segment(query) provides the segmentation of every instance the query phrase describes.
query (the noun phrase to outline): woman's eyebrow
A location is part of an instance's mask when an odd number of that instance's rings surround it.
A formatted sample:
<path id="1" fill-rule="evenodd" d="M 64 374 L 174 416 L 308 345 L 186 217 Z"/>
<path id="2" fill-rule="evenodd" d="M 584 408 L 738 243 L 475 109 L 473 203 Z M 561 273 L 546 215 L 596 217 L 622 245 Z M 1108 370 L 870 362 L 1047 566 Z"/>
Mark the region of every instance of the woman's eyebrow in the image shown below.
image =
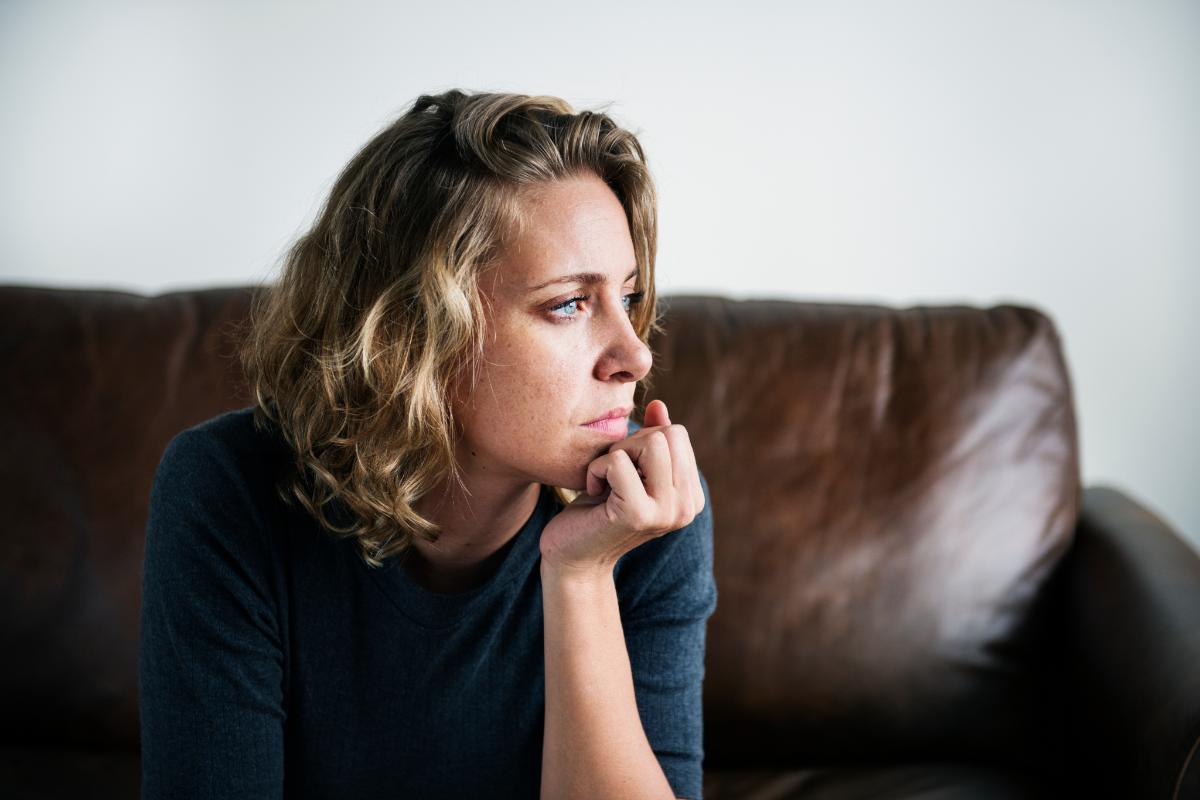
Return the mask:
<path id="1" fill-rule="evenodd" d="M 552 285 L 562 283 L 579 283 L 587 285 L 604 284 L 607 280 L 607 276 L 601 273 L 591 272 L 582 272 L 559 277 L 537 285 L 529 287 L 528 292 L 537 291 Z M 635 277 L 638 273 L 636 266 L 625 279 L 626 282 Z"/>

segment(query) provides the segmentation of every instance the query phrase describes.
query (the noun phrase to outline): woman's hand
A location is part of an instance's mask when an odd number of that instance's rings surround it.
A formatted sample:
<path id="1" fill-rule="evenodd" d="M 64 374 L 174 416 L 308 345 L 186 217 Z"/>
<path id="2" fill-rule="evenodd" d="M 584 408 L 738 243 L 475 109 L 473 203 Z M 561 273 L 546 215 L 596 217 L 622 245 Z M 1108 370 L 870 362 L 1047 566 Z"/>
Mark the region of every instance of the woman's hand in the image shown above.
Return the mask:
<path id="1" fill-rule="evenodd" d="M 586 491 L 551 520 L 542 532 L 540 543 L 543 566 L 569 573 L 611 572 L 620 557 L 645 542 L 686 525 L 704 508 L 704 497 L 690 440 L 684 426 L 670 423 L 666 404 L 656 399 L 647 406 L 644 427 L 610 447 L 607 453 L 595 459 L 588 467 Z"/>

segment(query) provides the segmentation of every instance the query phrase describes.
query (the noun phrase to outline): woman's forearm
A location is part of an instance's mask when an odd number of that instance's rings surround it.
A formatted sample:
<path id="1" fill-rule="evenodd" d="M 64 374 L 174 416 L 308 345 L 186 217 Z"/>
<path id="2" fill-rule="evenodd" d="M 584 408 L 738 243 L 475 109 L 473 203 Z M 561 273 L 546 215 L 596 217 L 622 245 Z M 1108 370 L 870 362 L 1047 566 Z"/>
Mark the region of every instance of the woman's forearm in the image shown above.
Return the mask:
<path id="1" fill-rule="evenodd" d="M 638 712 L 612 569 L 565 575 L 543 560 L 541 570 L 544 617 L 545 663 L 545 706 L 541 790 L 541 800 L 564 800 L 568 798 L 659 799 L 675 797 L 647 739 Z"/>

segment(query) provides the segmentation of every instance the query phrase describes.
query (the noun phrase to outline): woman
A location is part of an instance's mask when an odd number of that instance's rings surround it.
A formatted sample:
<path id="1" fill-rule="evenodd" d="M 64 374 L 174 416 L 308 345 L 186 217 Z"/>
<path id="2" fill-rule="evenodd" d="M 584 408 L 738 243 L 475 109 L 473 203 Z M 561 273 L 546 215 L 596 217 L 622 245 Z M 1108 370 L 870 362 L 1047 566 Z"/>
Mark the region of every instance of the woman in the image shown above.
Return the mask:
<path id="1" fill-rule="evenodd" d="M 701 797 L 701 695 L 706 621 L 715 608 L 710 509 L 686 431 L 657 399 L 646 408 L 642 427 L 629 421 L 636 386 L 652 368 L 647 340 L 654 328 L 655 195 L 639 143 L 604 114 L 579 112 L 556 98 L 452 92 L 424 97 L 364 147 L 341 174 L 315 225 L 289 252 L 281 277 L 257 302 L 242 355 L 257 404 L 186 430 L 168 445 L 155 478 L 145 555 L 140 676 L 144 797 L 545 797 L 632 798 Z"/>

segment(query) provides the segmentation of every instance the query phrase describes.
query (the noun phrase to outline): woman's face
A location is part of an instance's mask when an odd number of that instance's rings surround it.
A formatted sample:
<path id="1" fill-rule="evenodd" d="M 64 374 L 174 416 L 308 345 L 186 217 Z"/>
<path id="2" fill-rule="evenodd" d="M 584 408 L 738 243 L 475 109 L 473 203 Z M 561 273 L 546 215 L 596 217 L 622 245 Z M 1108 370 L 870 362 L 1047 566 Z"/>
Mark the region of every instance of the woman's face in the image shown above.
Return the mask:
<path id="1" fill-rule="evenodd" d="M 584 490 L 587 465 L 624 435 L 637 381 L 651 370 L 651 353 L 632 327 L 628 311 L 640 298 L 634 291 L 636 259 L 624 211 L 616 196 L 601 179 L 591 173 L 538 186 L 523 197 L 526 225 L 505 249 L 495 267 L 484 274 L 481 285 L 488 336 L 474 389 L 454 405 L 463 434 L 457 453 L 465 474 L 476 479 L 512 479 Z M 620 417 L 605 424 L 586 424 L 612 413 Z"/>

